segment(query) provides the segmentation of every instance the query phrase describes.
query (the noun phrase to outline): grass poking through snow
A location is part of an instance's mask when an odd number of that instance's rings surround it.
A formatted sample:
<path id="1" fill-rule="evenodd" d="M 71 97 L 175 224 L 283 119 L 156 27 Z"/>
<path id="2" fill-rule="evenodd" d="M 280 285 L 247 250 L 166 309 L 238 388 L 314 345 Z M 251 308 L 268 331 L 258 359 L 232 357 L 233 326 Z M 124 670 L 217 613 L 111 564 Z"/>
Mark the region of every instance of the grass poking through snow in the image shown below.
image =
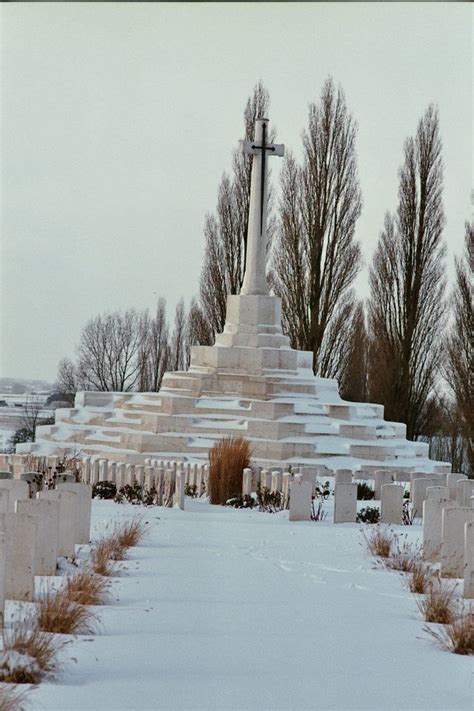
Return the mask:
<path id="1" fill-rule="evenodd" d="M 27 700 L 28 690 L 18 688 L 14 685 L 4 683 L 0 683 L 0 711 L 23 711 L 27 706 Z"/>
<path id="2" fill-rule="evenodd" d="M 369 552 L 374 556 L 386 559 L 390 556 L 393 544 L 394 544 L 394 534 L 391 530 L 377 526 L 368 533 L 362 531 Z"/>
<path id="3" fill-rule="evenodd" d="M 428 627 L 423 628 L 436 639 L 443 649 L 447 651 L 462 655 L 474 655 L 474 613 L 471 607 L 467 610 L 464 610 L 458 618 L 440 630 L 434 630 Z"/>
<path id="4" fill-rule="evenodd" d="M 58 668 L 57 653 L 64 643 L 60 644 L 54 636 L 38 628 L 35 617 L 29 617 L 19 621 L 11 627 L 3 629 L 3 651 L 0 656 L 0 681 L 16 684 L 38 684 L 44 676 L 56 672 Z"/>
<path id="5" fill-rule="evenodd" d="M 410 572 L 410 576 L 407 584 L 410 591 L 416 594 L 426 594 L 432 576 L 432 572 L 431 568 L 425 565 L 422 561 L 419 560 L 414 562 Z"/>
<path id="6" fill-rule="evenodd" d="M 67 577 L 64 588 L 65 595 L 73 602 L 82 605 L 99 605 L 103 604 L 107 601 L 109 592 L 109 581 L 96 573 L 88 567 L 86 567 L 76 573 Z"/>
<path id="7" fill-rule="evenodd" d="M 69 598 L 66 589 L 62 589 L 57 592 L 49 592 L 42 596 L 38 602 L 37 609 L 37 624 L 39 629 L 49 633 L 62 634 L 89 634 L 93 632 L 94 624 L 97 620 L 97 617 L 93 611 L 86 606 L 78 604 Z"/>
<path id="8" fill-rule="evenodd" d="M 426 596 L 417 600 L 417 604 L 426 622 L 445 624 L 450 624 L 454 621 L 456 614 L 455 591 L 454 587 L 445 585 L 440 579 L 436 578 L 429 582 Z"/>

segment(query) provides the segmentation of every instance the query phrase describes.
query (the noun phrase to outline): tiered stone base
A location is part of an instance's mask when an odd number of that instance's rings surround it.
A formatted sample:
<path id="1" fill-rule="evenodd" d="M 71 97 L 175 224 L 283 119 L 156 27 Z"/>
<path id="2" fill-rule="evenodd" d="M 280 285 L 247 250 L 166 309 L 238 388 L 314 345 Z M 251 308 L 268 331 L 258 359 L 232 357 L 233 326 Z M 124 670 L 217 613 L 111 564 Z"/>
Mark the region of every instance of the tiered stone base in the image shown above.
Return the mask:
<path id="1" fill-rule="evenodd" d="M 281 330 L 281 302 L 276 296 L 229 296 L 227 306 L 227 322 L 223 333 L 217 336 L 215 347 L 192 347 L 191 366 L 187 372 L 166 373 L 160 393 L 122 393 L 82 392 L 77 394 L 74 408 L 57 410 L 55 424 L 38 428 L 36 443 L 18 446 L 17 452 L 48 454 L 65 449 L 90 454 L 102 454 L 110 459 L 141 463 L 148 457 L 206 461 L 209 449 L 215 441 L 227 435 L 243 435 L 251 441 L 255 462 L 264 466 L 305 465 L 325 465 L 329 468 L 378 469 L 386 467 L 430 471 L 447 471 L 450 465 L 429 461 L 427 444 L 408 442 L 405 438 L 405 424 L 384 422 L 382 405 L 345 402 L 339 397 L 336 380 L 313 377 L 311 353 L 293 350 Z"/>

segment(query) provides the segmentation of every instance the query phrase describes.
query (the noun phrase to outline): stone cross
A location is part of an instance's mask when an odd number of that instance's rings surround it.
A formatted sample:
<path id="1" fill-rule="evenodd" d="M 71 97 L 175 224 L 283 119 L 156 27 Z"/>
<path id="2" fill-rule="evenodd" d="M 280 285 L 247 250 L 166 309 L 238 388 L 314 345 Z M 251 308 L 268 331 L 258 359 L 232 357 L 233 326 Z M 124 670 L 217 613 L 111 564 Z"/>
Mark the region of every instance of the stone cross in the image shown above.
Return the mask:
<path id="1" fill-rule="evenodd" d="M 268 295 L 266 276 L 267 186 L 267 155 L 284 156 L 284 146 L 267 143 L 269 121 L 263 117 L 256 120 L 254 141 L 242 141 L 242 151 L 253 156 L 251 179 L 251 188 L 248 227 L 245 272 L 241 294 L 246 295 Z"/>

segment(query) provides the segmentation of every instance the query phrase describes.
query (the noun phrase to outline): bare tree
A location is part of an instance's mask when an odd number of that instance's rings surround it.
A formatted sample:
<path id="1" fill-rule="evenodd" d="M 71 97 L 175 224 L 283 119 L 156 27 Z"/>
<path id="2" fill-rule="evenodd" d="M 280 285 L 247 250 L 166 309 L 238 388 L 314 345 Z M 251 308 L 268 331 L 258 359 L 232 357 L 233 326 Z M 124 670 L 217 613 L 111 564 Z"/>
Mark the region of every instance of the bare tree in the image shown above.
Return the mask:
<path id="1" fill-rule="evenodd" d="M 176 306 L 175 315 L 174 327 L 171 346 L 171 368 L 173 371 L 186 370 L 188 365 L 188 359 L 186 351 L 186 313 L 183 299 L 181 299 Z"/>
<path id="2" fill-rule="evenodd" d="M 473 383 L 473 353 L 472 342 L 474 331 L 474 317 L 471 292 L 471 277 L 474 267 L 474 223 L 466 223 L 465 232 L 465 251 L 463 257 L 456 259 L 456 281 L 452 299 L 454 320 L 447 340 L 446 357 L 443 370 L 444 376 L 454 395 L 455 401 L 456 418 L 459 422 L 459 429 L 466 451 L 471 475 L 474 475 L 474 449 L 473 438 L 474 428 L 473 405 L 474 400 Z"/>
<path id="3" fill-rule="evenodd" d="M 343 356 L 338 376 L 341 396 L 347 400 L 355 402 L 367 402 L 367 368 L 368 342 L 363 305 L 360 301 L 355 304 L 350 315 L 349 324 L 341 324 L 340 330 L 344 337 L 345 343 L 341 344 L 339 349 Z"/>
<path id="4" fill-rule="evenodd" d="M 166 315 L 166 300 L 163 298 L 159 298 L 154 318 L 152 319 L 148 336 L 149 350 L 148 358 L 149 370 L 150 390 L 156 392 L 160 389 L 163 376 L 169 366 L 170 358 L 169 331 Z"/>
<path id="5" fill-rule="evenodd" d="M 273 288 L 282 299 L 284 329 L 289 336 L 293 347 L 313 352 L 313 371 L 322 376 L 336 376 L 338 368 L 335 359 L 342 362 L 343 358 L 333 352 L 336 343 L 344 344 L 344 334 L 337 330 L 343 328 L 353 300 L 350 289 L 360 267 L 360 248 L 354 238 L 355 226 L 361 211 L 361 196 L 358 179 L 355 147 L 356 125 L 348 110 L 342 88 L 336 88 L 330 77 L 323 86 L 319 103 L 310 105 L 308 128 L 303 134 L 303 163 L 300 168 L 291 153 L 287 157 L 282 173 L 280 211 L 277 243 L 274 251 L 272 281 Z"/>
<path id="6" fill-rule="evenodd" d="M 68 358 L 64 358 L 59 362 L 56 382 L 55 386 L 58 391 L 63 397 L 64 401 L 73 406 L 76 392 L 81 389 L 81 383 L 79 382 L 77 369 L 73 361 Z"/>
<path id="7" fill-rule="evenodd" d="M 115 391 L 119 392 L 133 390 L 136 386 L 140 368 L 139 355 L 143 337 L 143 330 L 141 326 L 142 315 L 132 308 L 123 313 L 117 312 L 100 315 L 88 321 L 82 331 L 78 351 L 77 371 L 80 379 L 89 389 L 107 391 Z"/>
<path id="8" fill-rule="evenodd" d="M 216 215 L 207 214 L 205 222 L 204 231 L 206 239 L 204 261 L 200 281 L 200 299 L 203 312 L 213 333 L 222 332 L 225 322 L 227 294 L 239 294 L 244 275 L 250 195 L 252 157 L 242 153 L 241 149 L 236 149 L 233 154 L 232 175 L 224 174 L 219 184 Z M 247 102 L 244 113 L 244 140 L 253 140 L 255 121 L 258 117 L 266 117 L 269 105 L 269 95 L 263 84 L 259 82 Z M 268 233 L 270 242 L 272 233 L 272 221 Z M 271 207 L 272 193 L 269 189 L 269 204 Z"/>
<path id="9" fill-rule="evenodd" d="M 445 321 L 445 305 L 443 297 L 445 282 L 443 275 L 445 251 L 441 241 L 444 218 L 442 203 L 443 176 L 438 111 L 431 105 L 420 120 L 415 138 L 406 139 L 404 150 L 404 162 L 399 172 L 399 203 L 396 218 L 387 213 L 370 272 L 369 330 L 370 334 L 369 363 L 369 398 L 384 405 L 387 419 L 406 422 L 408 439 L 416 439 L 427 426 L 434 412 L 433 390 L 440 361 L 442 334 Z"/>

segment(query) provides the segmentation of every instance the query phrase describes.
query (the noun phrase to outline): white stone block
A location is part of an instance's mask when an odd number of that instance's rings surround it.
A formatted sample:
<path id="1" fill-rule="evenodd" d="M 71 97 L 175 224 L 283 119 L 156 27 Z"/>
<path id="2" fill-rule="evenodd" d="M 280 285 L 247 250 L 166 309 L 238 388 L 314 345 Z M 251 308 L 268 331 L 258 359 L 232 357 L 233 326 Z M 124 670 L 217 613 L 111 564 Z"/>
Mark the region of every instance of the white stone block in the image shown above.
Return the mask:
<path id="1" fill-rule="evenodd" d="M 411 496 L 412 508 L 416 516 L 421 518 L 423 515 L 423 503 L 427 497 L 427 489 L 436 485 L 438 479 L 431 477 L 421 477 L 413 480 L 411 491 Z"/>
<path id="2" fill-rule="evenodd" d="M 340 469 L 335 471 L 335 486 L 342 484 L 351 484 L 353 476 L 352 470 L 346 469 Z"/>
<path id="3" fill-rule="evenodd" d="M 108 466 L 108 481 L 115 483 L 116 483 L 116 471 L 117 463 L 114 461 L 109 461 Z"/>
<path id="4" fill-rule="evenodd" d="M 386 484 L 381 486 L 381 522 L 399 525 L 402 525 L 403 521 L 403 499 L 404 487 L 397 484 Z"/>
<path id="5" fill-rule="evenodd" d="M 467 507 L 454 507 L 452 508 L 444 508 L 442 515 L 442 542 L 440 560 L 440 571 L 442 576 L 457 577 L 462 577 L 464 573 L 464 546 L 465 524 L 474 521 L 474 510 Z"/>
<path id="6" fill-rule="evenodd" d="M 108 460 L 106 459 L 100 459 L 98 463 L 99 467 L 99 481 L 108 481 Z"/>
<path id="7" fill-rule="evenodd" d="M 457 482 L 461 480 L 466 480 L 467 476 L 463 474 L 459 473 L 451 473 L 447 475 L 447 485 L 449 489 L 450 495 L 450 499 L 455 502 L 457 498 Z"/>
<path id="8" fill-rule="evenodd" d="M 464 579 L 463 594 L 466 599 L 474 599 L 474 522 L 472 521 L 465 524 L 464 569 Z"/>
<path id="9" fill-rule="evenodd" d="M 99 461 L 100 460 L 96 459 L 91 461 L 91 467 L 90 482 L 93 486 L 94 485 L 99 482 Z"/>
<path id="10" fill-rule="evenodd" d="M 356 522 L 357 512 L 357 484 L 338 484 L 335 489 L 334 502 L 334 523 Z"/>
<path id="11" fill-rule="evenodd" d="M 116 466 L 116 486 L 118 492 L 125 484 L 125 463 L 123 462 L 118 462 Z"/>
<path id="12" fill-rule="evenodd" d="M 289 507 L 291 482 L 294 476 L 289 472 L 284 472 L 282 476 L 282 483 L 283 505 L 286 510 Z"/>
<path id="13" fill-rule="evenodd" d="M 252 492 L 252 469 L 246 467 L 243 471 L 243 479 L 242 494 L 245 498 L 245 496 L 250 496 Z"/>
<path id="14" fill-rule="evenodd" d="M 260 474 L 260 481 L 262 489 L 265 488 L 269 490 L 271 489 L 271 473 L 270 471 L 266 469 L 262 469 L 261 473 Z"/>
<path id="15" fill-rule="evenodd" d="M 10 480 L 0 480 L 0 490 L 6 490 L 9 492 L 8 501 L 8 511 L 14 513 L 16 501 L 21 500 L 29 499 L 29 487 L 27 482 L 15 479 Z"/>
<path id="16" fill-rule="evenodd" d="M 282 474 L 278 471 L 272 471 L 271 482 L 271 492 L 273 493 L 281 491 L 282 487 Z"/>
<path id="17" fill-rule="evenodd" d="M 57 489 L 53 490 L 42 491 L 38 493 L 38 498 L 43 499 L 57 501 L 59 502 L 59 536 L 58 555 L 66 557 L 75 557 L 75 544 L 78 537 L 77 513 L 78 509 L 78 494 Z"/>
<path id="18" fill-rule="evenodd" d="M 374 500 L 380 500 L 381 496 L 381 486 L 386 485 L 392 484 L 392 473 L 387 470 L 376 470 L 374 476 Z"/>
<path id="19" fill-rule="evenodd" d="M 5 601 L 6 579 L 7 544 L 5 533 L 0 533 L 0 627 L 4 628 L 4 615 Z"/>
<path id="20" fill-rule="evenodd" d="M 186 475 L 184 470 L 178 470 L 176 474 L 176 478 L 174 500 L 175 506 L 184 511 L 185 505 L 185 493 Z"/>
<path id="21" fill-rule="evenodd" d="M 310 482 L 304 480 L 300 475 L 296 475 L 290 485 L 290 497 L 289 520 L 292 521 L 302 521 L 311 520 L 312 492 L 312 487 Z"/>
<path id="22" fill-rule="evenodd" d="M 45 576 L 54 576 L 56 572 L 58 554 L 59 538 L 59 502 L 56 501 L 37 499 L 31 500 L 23 500 L 17 501 L 16 508 L 17 513 L 31 516 L 36 519 L 37 531 L 34 571 L 34 575 Z"/>
<path id="23" fill-rule="evenodd" d="M 135 472 L 134 477 L 135 475 L 135 481 L 141 486 L 143 486 L 144 480 L 144 467 L 141 465 L 136 465 L 135 468 Z"/>
<path id="24" fill-rule="evenodd" d="M 0 515 L 0 532 L 5 533 L 6 543 L 5 598 L 13 600 L 32 601 L 34 594 L 34 572 L 37 532 L 36 519 L 31 516 L 9 512 Z"/>
<path id="25" fill-rule="evenodd" d="M 78 498 L 75 503 L 77 504 L 76 516 L 77 530 L 75 543 L 82 545 L 89 543 L 90 539 L 91 517 L 92 495 L 92 488 L 90 485 L 81 483 L 66 483 L 62 484 L 58 484 L 58 490 L 62 492 L 64 491 L 76 494 Z"/>
<path id="26" fill-rule="evenodd" d="M 423 559 L 433 561 L 439 561 L 441 552 L 442 540 L 442 513 L 444 508 L 455 508 L 457 505 L 449 500 L 449 494 L 442 487 L 436 497 L 433 492 L 439 487 L 432 487 L 428 489 L 428 496 L 423 503 L 423 522 L 422 539 Z"/>
<path id="27" fill-rule="evenodd" d="M 163 501 L 164 477 L 164 470 L 163 466 L 159 466 L 156 471 L 155 478 L 156 497 L 156 501 L 157 505 L 161 506 Z"/>
<path id="28" fill-rule="evenodd" d="M 474 479 L 466 479 L 464 480 L 458 480 L 456 486 L 456 493 L 457 503 L 461 506 L 465 507 L 467 506 L 471 507 L 471 498 L 474 494 Z"/>
<path id="29" fill-rule="evenodd" d="M 133 487 L 135 479 L 135 465 L 130 463 L 128 463 L 125 467 L 125 485 L 128 485 Z"/>

